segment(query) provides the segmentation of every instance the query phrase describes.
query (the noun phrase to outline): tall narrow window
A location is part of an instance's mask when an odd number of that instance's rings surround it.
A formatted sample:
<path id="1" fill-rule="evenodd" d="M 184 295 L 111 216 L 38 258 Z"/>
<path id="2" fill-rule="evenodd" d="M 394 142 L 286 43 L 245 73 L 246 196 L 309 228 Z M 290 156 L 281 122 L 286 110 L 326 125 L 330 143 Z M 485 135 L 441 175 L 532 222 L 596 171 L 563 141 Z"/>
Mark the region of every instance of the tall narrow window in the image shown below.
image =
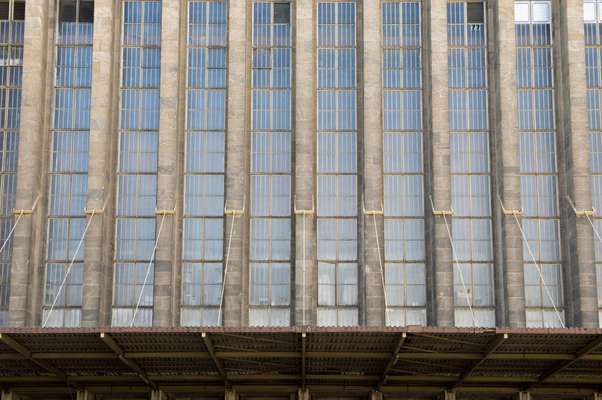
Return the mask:
<path id="1" fill-rule="evenodd" d="M 16 183 L 20 119 L 24 24 L 25 2 L 11 0 L 0 3 L 0 158 L 0 243 L 3 244 L 8 240 L 0 256 L 0 327 L 8 324 L 8 317 L 12 248 L 12 242 L 8 237 L 14 222 L 12 211 L 15 205 Z"/>
<path id="2" fill-rule="evenodd" d="M 317 179 L 317 246 L 318 268 L 318 300 L 317 323 L 321 326 L 356 326 L 359 320 L 358 297 L 359 272 L 358 267 L 358 224 L 357 123 L 356 32 L 356 4 L 352 2 L 320 2 L 318 4 L 318 48 L 317 60 L 318 66 Z"/>
<path id="3" fill-rule="evenodd" d="M 156 237 L 156 220 L 155 216 L 156 200 L 159 111 L 161 22 L 161 1 L 143 0 L 125 0 L 123 4 L 121 60 L 119 143 L 119 155 L 117 173 L 117 203 L 112 324 L 116 326 L 151 326 L 153 318 L 154 248 Z"/>
<path id="4" fill-rule="evenodd" d="M 484 2 L 449 2 L 448 7 L 448 63 L 450 152 L 451 190 L 453 215 L 451 227 L 454 246 L 453 262 L 455 326 L 495 326 L 495 317 L 493 283 L 493 261 L 491 211 L 487 65 L 487 26 L 484 19 Z"/>
<path id="5" fill-rule="evenodd" d="M 523 242 L 524 277 L 527 327 L 559 327 L 564 319 L 558 201 L 555 118 L 554 105 L 553 44 L 550 1 L 516 1 L 515 5 L 517 60 L 517 81 L 521 198 L 523 212 L 522 225 L 527 240 Z"/>
<path id="6" fill-rule="evenodd" d="M 291 237 L 292 145 L 293 141 L 291 119 L 291 62 L 292 56 L 290 3 L 258 2 L 253 3 L 252 104 L 251 158 L 250 250 L 249 255 L 250 297 L 249 324 L 253 326 L 286 326 L 290 325 L 291 261 Z"/>
<path id="7" fill-rule="evenodd" d="M 207 1 L 192 0 L 188 4 L 187 67 L 187 103 L 185 165 L 184 179 L 185 183 L 181 313 L 181 326 L 216 326 L 222 323 L 219 311 L 223 271 L 223 255 L 225 144 L 227 53 L 227 2 L 223 0 Z"/>
<path id="8" fill-rule="evenodd" d="M 389 326 L 426 325 L 426 299 L 424 205 L 424 177 L 422 147 L 422 112 L 421 5 L 419 1 L 394 1 L 382 3 L 383 89 L 383 151 L 385 232 L 385 279 L 387 294 L 387 309 L 386 322 Z"/>
<path id="9" fill-rule="evenodd" d="M 59 0 L 58 19 L 56 30 L 55 59 L 54 105 L 51 139 L 51 153 L 49 171 L 49 204 L 48 208 L 45 289 L 43 312 L 43 325 L 48 326 L 80 326 L 81 320 L 84 250 L 83 239 L 86 222 L 85 210 L 87 193 L 88 149 L 90 122 L 90 109 L 92 74 L 93 1 L 71 0 Z"/>
<path id="10" fill-rule="evenodd" d="M 602 90 L 602 0 L 584 0 L 585 39 L 585 59 L 587 94 L 588 125 L 590 136 L 592 187 L 592 205 L 597 210 L 594 220 L 594 226 L 598 232 L 602 232 L 602 184 L 602 110 L 601 106 Z M 595 255 L 597 282 L 599 326 L 602 327 L 602 243 L 595 237 Z"/>

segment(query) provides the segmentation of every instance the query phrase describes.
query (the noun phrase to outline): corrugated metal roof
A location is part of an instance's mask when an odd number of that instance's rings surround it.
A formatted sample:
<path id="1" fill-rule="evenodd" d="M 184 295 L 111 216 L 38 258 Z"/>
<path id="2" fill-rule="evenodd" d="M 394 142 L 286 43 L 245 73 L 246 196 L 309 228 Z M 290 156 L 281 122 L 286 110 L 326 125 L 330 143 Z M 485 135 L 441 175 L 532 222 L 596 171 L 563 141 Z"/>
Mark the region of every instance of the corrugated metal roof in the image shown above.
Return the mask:
<path id="1" fill-rule="evenodd" d="M 529 388 L 535 393 L 580 393 L 598 391 L 602 386 L 602 329 L 467 329 L 420 327 L 401 329 L 362 328 L 276 328 L 194 328 L 2 329 L 0 340 L 0 386 L 11 387 L 18 391 L 49 390 L 69 392 L 81 386 L 100 392 L 126 385 L 132 390 L 146 391 L 149 387 L 160 388 L 169 392 L 218 391 L 229 385 L 243 391 L 274 390 L 280 392 L 292 392 L 303 386 L 319 391 L 365 391 L 379 387 L 387 395 L 401 396 L 435 392 L 451 388 L 468 396 L 480 391 L 493 395 Z"/>

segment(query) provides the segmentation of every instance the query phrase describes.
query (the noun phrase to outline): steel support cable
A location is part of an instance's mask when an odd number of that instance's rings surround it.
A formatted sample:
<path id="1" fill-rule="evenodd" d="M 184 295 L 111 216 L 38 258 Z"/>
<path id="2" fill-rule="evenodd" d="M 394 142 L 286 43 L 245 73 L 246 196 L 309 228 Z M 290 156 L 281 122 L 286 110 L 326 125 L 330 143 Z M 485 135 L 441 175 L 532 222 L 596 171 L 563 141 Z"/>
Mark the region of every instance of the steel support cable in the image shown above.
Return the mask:
<path id="1" fill-rule="evenodd" d="M 554 301 L 550 291 L 545 281 L 541 268 L 536 260 L 536 259 L 529 243 L 526 237 L 526 235 L 517 217 L 516 213 L 512 213 L 514 219 L 521 233 L 522 239 L 526 246 L 530 256 L 536 268 L 544 288 L 544 290 L 550 301 L 560 323 L 562 328 L 566 328 L 565 324 L 561 315 Z"/>
<path id="2" fill-rule="evenodd" d="M 25 213 L 25 210 L 18 210 L 18 216 L 10 230 L 7 237 L 2 244 L 0 248 L 0 255 L 3 252 L 15 231 L 18 224 Z M 33 204 L 31 211 L 33 212 L 37 206 L 39 200 L 41 196 L 39 194 Z"/>
<path id="3" fill-rule="evenodd" d="M 594 233 L 601 245 L 602 243 L 602 237 L 596 227 L 589 215 L 585 215 L 585 216 L 592 227 Z"/>
<path id="4" fill-rule="evenodd" d="M 49 321 L 55 306 L 62 291 L 64 287 L 80 250 L 92 221 L 94 219 L 96 210 L 92 210 L 84 230 L 69 264 L 62 281 L 59 287 L 46 317 L 42 325 L 43 329 L 47 325 L 48 321 Z"/>
<path id="5" fill-rule="evenodd" d="M 387 323 L 389 316 L 389 305 L 388 301 L 387 294 L 385 279 L 385 274 L 382 257 L 380 247 L 380 243 L 377 225 L 376 218 L 376 213 L 372 214 L 377 247 L 378 256 L 380 267 L 381 283 L 383 291 L 385 307 L 385 324 Z"/>
<path id="6" fill-rule="evenodd" d="M 10 240 L 15 230 L 21 219 L 24 214 L 24 210 L 20 210 L 14 224 L 9 232 L 7 237 L 0 248 L 0 254 L 3 252 L 6 246 Z"/>
<path id="7" fill-rule="evenodd" d="M 218 326 L 220 325 L 221 315 L 222 315 L 223 303 L 225 291 L 226 280 L 228 269 L 232 239 L 234 228 L 235 222 L 238 215 L 234 214 L 233 213 L 232 217 L 230 230 L 227 249 L 225 262 L 223 279 L 222 284 L 219 303 L 219 307 L 216 324 Z"/>
<path id="8" fill-rule="evenodd" d="M 472 304 L 472 300 L 465 282 L 464 275 L 460 264 L 456 257 L 456 251 L 454 241 L 452 237 L 451 231 L 448 223 L 446 215 L 442 215 L 450 243 L 452 250 L 452 261 L 457 267 L 462 287 L 463 287 L 466 299 L 473 323 L 473 327 L 477 328 L 477 323 Z"/>
<path id="9" fill-rule="evenodd" d="M 142 300 L 144 294 L 144 290 L 150 275 L 151 267 L 155 260 L 156 252 L 166 216 L 165 212 L 163 213 L 157 234 L 151 257 L 147 266 L 145 276 L 136 305 L 130 324 L 130 328 L 134 326 L 136 316 Z"/>

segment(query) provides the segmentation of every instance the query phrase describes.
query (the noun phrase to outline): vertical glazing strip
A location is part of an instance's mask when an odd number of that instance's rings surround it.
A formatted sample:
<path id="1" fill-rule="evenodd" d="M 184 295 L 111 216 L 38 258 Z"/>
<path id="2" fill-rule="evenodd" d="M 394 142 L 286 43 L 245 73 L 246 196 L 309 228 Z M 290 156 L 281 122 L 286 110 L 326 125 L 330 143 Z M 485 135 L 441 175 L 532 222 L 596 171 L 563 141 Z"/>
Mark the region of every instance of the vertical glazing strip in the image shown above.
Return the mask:
<path id="1" fill-rule="evenodd" d="M 294 140 L 291 117 L 292 97 L 292 48 L 291 9 L 289 2 L 253 2 L 251 99 L 250 194 L 249 295 L 249 326 L 286 326 L 290 324 L 292 200 L 292 144 Z"/>
<path id="2" fill-rule="evenodd" d="M 23 30 L 23 43 L 29 43 L 23 48 L 22 89 L 22 98 L 21 115 L 31 116 L 20 121 L 19 136 L 18 178 L 16 196 L 16 209 L 29 210 L 40 195 L 40 179 L 43 169 L 42 162 L 48 135 L 44 130 L 44 118 L 50 104 L 50 99 L 48 83 L 52 75 L 47 73 L 48 51 L 47 42 L 40 39 L 40 32 L 49 29 L 51 2 L 40 0 L 31 0 L 23 4 L 28 21 Z M 14 236 L 21 239 L 13 242 L 9 315 L 9 326 L 38 325 L 40 320 L 43 277 L 43 240 L 35 240 L 38 236 L 43 238 L 44 214 L 36 213 L 33 218 L 23 218 L 15 229 Z M 36 267 L 29 268 L 33 262 Z M 43 209 L 41 203 L 38 211 Z"/>
<path id="3" fill-rule="evenodd" d="M 153 322 L 154 252 L 156 237 L 156 217 L 158 150 L 158 137 L 160 102 L 161 22 L 162 2 L 153 0 L 127 0 L 123 2 L 120 91 L 119 148 L 117 172 L 117 186 L 113 299 L 112 326 L 151 326 Z"/>
<path id="4" fill-rule="evenodd" d="M 551 1 L 515 1 L 515 31 L 517 47 L 517 85 L 521 199 L 523 216 L 520 222 L 523 240 L 524 282 L 527 327 L 559 327 L 564 325 L 564 320 L 560 236 L 560 228 L 554 92 L 553 39 Z"/>
<path id="5" fill-rule="evenodd" d="M 9 1 L 0 18 L 0 57 L 2 61 L 0 68 L 0 89 L 3 97 L 0 107 L 0 117 L 2 121 L 0 132 L 0 152 L 2 161 L 0 165 L 0 198 L 2 206 L 0 210 L 0 244 L 3 248 L 0 258 L 0 326 L 8 325 L 8 315 L 10 295 L 12 248 L 12 238 L 8 236 L 14 224 L 13 211 L 15 204 L 18 151 L 21 104 L 21 91 L 23 56 L 24 2 Z"/>
<path id="6" fill-rule="evenodd" d="M 359 324 L 358 206 L 357 102 L 356 23 L 356 4 L 349 2 L 335 2 L 319 1 L 317 5 L 318 30 L 317 35 L 317 89 L 317 237 L 318 279 L 318 299 L 317 326 L 353 326 Z"/>
<path id="7" fill-rule="evenodd" d="M 495 325 L 492 229 L 491 220 L 490 143 L 488 106 L 487 29 L 485 2 L 449 2 L 448 7 L 448 91 L 450 143 L 451 198 L 453 214 L 451 228 L 453 241 L 455 326 L 478 326 L 491 327 Z"/>
<path id="8" fill-rule="evenodd" d="M 382 3 L 382 69 L 383 149 L 384 236 L 385 280 L 387 292 L 388 310 L 386 317 L 386 326 L 426 325 L 426 281 L 425 258 L 424 196 L 422 88 L 422 3 L 418 1 L 391 1 Z"/>
<path id="9" fill-rule="evenodd" d="M 225 0 L 213 1 L 189 1 L 188 6 L 187 37 L 186 125 L 184 180 L 184 207 L 182 261 L 182 285 L 180 323 L 184 326 L 220 326 L 222 322 L 218 312 L 223 276 L 224 238 L 224 210 L 226 122 L 227 48 L 227 5 Z"/>
<path id="10" fill-rule="evenodd" d="M 84 248 L 87 221 L 85 211 L 88 188 L 87 182 L 92 72 L 93 11 L 93 2 L 63 0 L 58 2 L 58 14 L 55 41 L 55 63 L 54 96 L 50 144 L 49 189 L 49 202 L 47 220 L 46 265 L 42 322 L 43 327 L 76 327 L 81 325 Z"/>

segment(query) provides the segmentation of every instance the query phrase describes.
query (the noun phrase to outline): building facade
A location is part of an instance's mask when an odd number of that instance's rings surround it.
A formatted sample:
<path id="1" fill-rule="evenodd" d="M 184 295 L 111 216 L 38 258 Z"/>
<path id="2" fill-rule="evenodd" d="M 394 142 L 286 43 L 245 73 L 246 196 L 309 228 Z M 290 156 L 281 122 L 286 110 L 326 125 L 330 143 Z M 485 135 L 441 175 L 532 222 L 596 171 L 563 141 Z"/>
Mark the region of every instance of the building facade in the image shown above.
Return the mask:
<path id="1" fill-rule="evenodd" d="M 405 0 L 308 1 L 146 0 L 12 0 L 0 2 L 0 193 L 0 326 L 13 327 L 355 327 L 401 327 L 413 325 L 452 327 L 602 328 L 602 324 L 602 67 L 602 0 L 473 1 Z"/>

